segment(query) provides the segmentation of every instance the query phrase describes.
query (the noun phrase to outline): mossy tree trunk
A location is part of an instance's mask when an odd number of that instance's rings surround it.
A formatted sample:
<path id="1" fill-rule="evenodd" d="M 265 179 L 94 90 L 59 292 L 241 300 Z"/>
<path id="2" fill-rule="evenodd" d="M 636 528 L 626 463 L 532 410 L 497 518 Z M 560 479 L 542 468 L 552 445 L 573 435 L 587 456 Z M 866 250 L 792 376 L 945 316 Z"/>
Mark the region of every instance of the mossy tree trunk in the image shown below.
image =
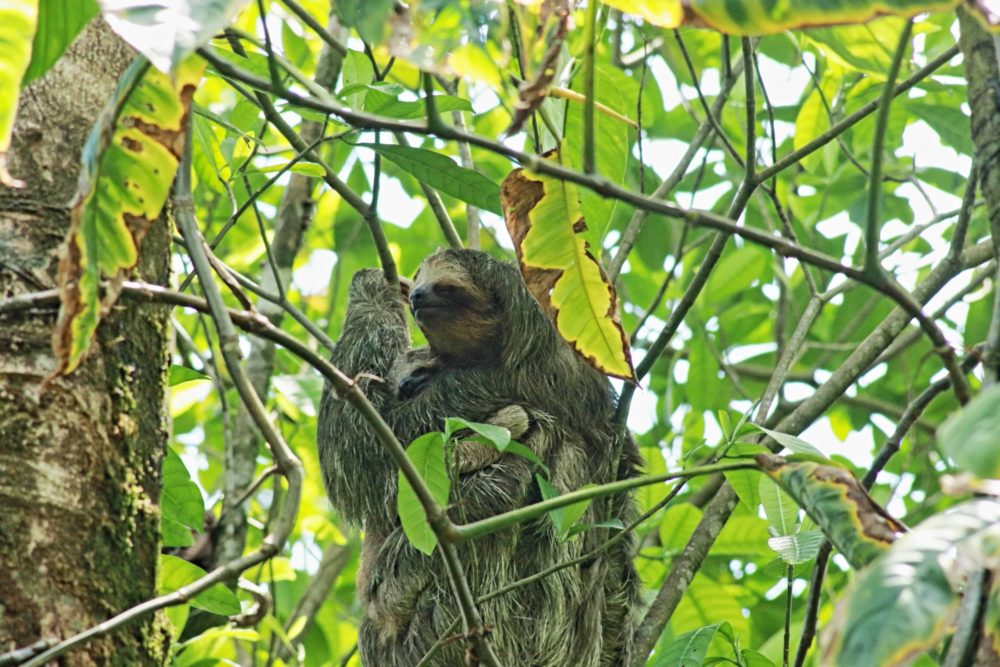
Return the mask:
<path id="1" fill-rule="evenodd" d="M 0 314 L 0 654 L 42 640 L 64 639 L 154 595 L 158 545 L 160 465 L 167 437 L 164 408 L 168 313 L 163 306 L 120 303 L 100 327 L 94 351 L 74 374 L 45 381 L 55 367 L 50 341 L 56 313 L 51 310 Z M 69 224 L 69 202 L 76 188 L 80 153 L 87 133 L 133 55 L 100 21 L 90 24 L 50 73 L 23 91 L 8 165 L 12 174 L 27 183 L 21 190 L 0 187 L 0 299 L 54 287 L 59 248 Z M 85 645 L 65 658 L 68 665 L 163 665 L 168 640 L 162 623 L 152 617 Z M 170 233 L 166 225 L 155 225 L 146 238 L 137 276 L 163 285 L 168 273 Z"/>

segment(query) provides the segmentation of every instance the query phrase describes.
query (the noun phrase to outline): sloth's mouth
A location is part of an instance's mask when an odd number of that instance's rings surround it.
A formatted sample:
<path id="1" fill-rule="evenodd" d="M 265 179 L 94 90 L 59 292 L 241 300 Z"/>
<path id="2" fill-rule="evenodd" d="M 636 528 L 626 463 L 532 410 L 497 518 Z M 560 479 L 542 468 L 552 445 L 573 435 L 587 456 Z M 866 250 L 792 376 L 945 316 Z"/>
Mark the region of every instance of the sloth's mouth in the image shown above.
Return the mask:
<path id="1" fill-rule="evenodd" d="M 411 312 L 414 317 L 418 319 L 424 317 L 446 312 L 450 309 L 450 304 L 441 303 L 439 304 L 426 304 L 415 307 L 411 307 Z"/>

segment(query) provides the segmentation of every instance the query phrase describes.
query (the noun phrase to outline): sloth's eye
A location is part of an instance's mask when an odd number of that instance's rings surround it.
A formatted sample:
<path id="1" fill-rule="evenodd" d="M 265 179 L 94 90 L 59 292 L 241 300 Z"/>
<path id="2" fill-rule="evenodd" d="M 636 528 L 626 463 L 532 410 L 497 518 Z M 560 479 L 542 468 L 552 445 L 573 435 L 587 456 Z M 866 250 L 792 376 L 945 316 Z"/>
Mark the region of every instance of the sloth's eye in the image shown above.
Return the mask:
<path id="1" fill-rule="evenodd" d="M 448 283 L 439 283 L 434 286 L 434 291 L 436 295 L 443 297 L 451 297 L 457 294 L 459 290 L 456 285 Z"/>

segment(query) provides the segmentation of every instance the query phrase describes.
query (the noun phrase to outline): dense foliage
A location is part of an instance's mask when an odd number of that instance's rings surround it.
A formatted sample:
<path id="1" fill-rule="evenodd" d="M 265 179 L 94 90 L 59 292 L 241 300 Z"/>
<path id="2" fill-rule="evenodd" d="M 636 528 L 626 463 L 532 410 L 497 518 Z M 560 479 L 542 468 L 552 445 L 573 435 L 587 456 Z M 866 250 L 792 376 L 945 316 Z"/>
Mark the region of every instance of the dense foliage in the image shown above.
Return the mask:
<path id="1" fill-rule="evenodd" d="M 647 516 L 636 528 L 641 547 L 636 561 L 654 610 L 643 621 L 653 665 L 839 665 L 944 664 L 954 623 L 970 614 L 955 591 L 989 586 L 975 573 L 996 556 L 993 500 L 964 501 L 973 490 L 988 492 L 998 469 L 996 391 L 982 390 L 1000 324 L 993 307 L 996 264 L 985 203 L 977 195 L 966 81 L 954 10 L 830 27 L 784 29 L 870 18 L 873 7 L 839 14 L 817 1 L 779 18 L 750 2 L 742 18 L 707 3 L 592 3 L 440 3 L 342 2 L 261 0 L 227 17 L 223 2 L 207 3 L 193 19 L 204 37 L 225 30 L 184 63 L 183 39 L 144 45 L 136 22 L 166 19 L 109 12 L 111 24 L 148 57 L 121 92 L 120 114 L 178 130 L 180 121 L 142 101 L 176 95 L 206 67 L 190 108 L 193 214 L 215 255 L 227 306 L 259 311 L 323 359 L 342 322 L 350 279 L 359 268 L 394 265 L 409 276 L 439 246 L 463 243 L 517 262 L 501 207 L 500 184 L 522 165 L 563 197 L 561 206 L 547 202 L 544 234 L 524 240 L 521 260 L 555 248 L 568 275 L 588 263 L 587 246 L 613 285 L 640 388 L 623 382 L 627 419 L 652 475 L 735 461 L 758 467 L 648 484 L 635 491 Z M 243 333 L 236 342 L 274 424 L 305 469 L 295 522 L 281 553 L 246 571 L 235 594 L 219 584 L 166 611 L 174 628 L 173 664 L 353 664 L 359 606 L 353 585 L 361 537 L 342 522 L 325 498 L 315 447 L 315 418 L 323 379 L 303 355 Z M 173 446 L 164 463 L 162 588 L 166 593 L 261 545 L 290 498 L 222 357 L 234 349 L 207 313 L 180 302 L 174 312 L 175 362 L 170 375 Z M 98 279 L 124 275 L 134 261 L 133 225 L 107 223 L 137 215 L 126 182 L 165 199 L 180 156 L 163 151 L 169 170 L 95 140 L 86 156 L 95 191 L 78 199 L 76 240 L 97 259 L 77 267 L 83 306 L 61 318 L 64 365 L 72 369 L 113 290 L 98 294 Z M 605 287 L 595 267 L 566 306 L 571 328 L 586 328 L 599 346 L 615 339 L 614 323 L 579 306 Z M 59 44 L 98 9 L 82 2 L 79 15 L 65 14 L 62 34 L 40 19 L 35 53 L 53 62 Z M 196 241 L 183 227 L 173 254 L 177 291 L 198 292 L 189 250 Z M 209 554 L 194 548 L 207 513 L 234 529 Z M 632 374 L 620 348 L 598 356 L 613 376 Z M 568 540 L 575 535 L 573 507 L 552 516 Z M 239 617 L 205 629 L 202 612 Z M 938 558 L 956 544 L 969 561 Z M 912 3 L 909 13 L 955 3 Z M 184 73 L 173 80 L 155 69 L 174 66 Z M 769 459 L 767 445 L 794 456 Z"/>

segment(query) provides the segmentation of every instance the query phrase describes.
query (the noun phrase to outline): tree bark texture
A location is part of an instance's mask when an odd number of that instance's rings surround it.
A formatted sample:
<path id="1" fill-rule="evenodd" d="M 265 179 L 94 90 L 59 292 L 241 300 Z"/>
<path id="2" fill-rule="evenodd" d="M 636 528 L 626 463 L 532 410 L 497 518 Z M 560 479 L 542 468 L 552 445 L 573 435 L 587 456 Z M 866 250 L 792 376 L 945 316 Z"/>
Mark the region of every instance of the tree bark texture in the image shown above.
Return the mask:
<path id="1" fill-rule="evenodd" d="M 46 381 L 56 366 L 50 342 L 56 314 L 52 311 L 16 312 L 0 318 L 0 653 L 41 640 L 63 639 L 155 595 L 161 461 L 168 433 L 164 415 L 168 312 L 164 306 L 128 303 L 115 306 L 100 328 L 91 353 L 76 372 Z M 69 203 L 76 189 L 81 149 L 89 130 L 133 55 L 100 20 L 87 27 L 54 68 L 22 93 L 9 160 L 9 170 L 28 185 L 18 191 L 0 187 L 0 299 L 55 286 L 59 249 L 69 226 Z M 90 643 L 63 659 L 65 665 L 157 665 L 165 662 L 169 638 L 162 620 L 152 617 Z M 156 224 L 146 237 L 136 276 L 164 285 L 169 269 L 170 233 L 168 224 Z"/>

